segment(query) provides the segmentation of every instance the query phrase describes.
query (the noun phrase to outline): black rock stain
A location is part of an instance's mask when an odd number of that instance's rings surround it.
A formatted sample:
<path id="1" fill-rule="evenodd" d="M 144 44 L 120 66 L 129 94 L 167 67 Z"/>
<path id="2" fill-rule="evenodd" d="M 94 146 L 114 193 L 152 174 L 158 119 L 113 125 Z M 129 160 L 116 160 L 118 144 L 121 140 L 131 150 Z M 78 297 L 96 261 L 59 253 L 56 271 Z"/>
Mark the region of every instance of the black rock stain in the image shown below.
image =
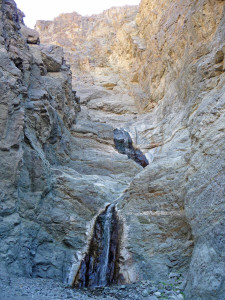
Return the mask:
<path id="1" fill-rule="evenodd" d="M 119 256 L 119 223 L 114 204 L 110 204 L 112 205 L 107 206 L 104 212 L 103 212 L 97 217 L 95 222 L 93 236 L 90 243 L 88 251 L 81 263 L 77 274 L 74 283 L 74 287 L 101 287 L 115 283 L 117 283 L 119 274 L 119 268 L 118 264 Z"/>

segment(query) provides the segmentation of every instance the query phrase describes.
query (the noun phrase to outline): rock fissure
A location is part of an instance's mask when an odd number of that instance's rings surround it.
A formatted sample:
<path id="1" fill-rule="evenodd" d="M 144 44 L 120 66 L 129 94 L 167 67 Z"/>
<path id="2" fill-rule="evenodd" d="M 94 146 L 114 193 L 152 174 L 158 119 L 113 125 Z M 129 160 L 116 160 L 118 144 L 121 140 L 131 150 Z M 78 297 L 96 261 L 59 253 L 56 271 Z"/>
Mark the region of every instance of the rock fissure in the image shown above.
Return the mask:
<path id="1" fill-rule="evenodd" d="M 75 278 L 74 286 L 83 287 L 103 287 L 113 283 L 117 283 L 118 278 L 119 240 L 119 222 L 116 213 L 115 204 L 110 204 L 112 205 L 107 206 L 105 210 L 97 216 L 94 226 L 93 231 L 93 235 L 90 243 L 89 248 L 84 258 L 81 263 L 79 270 Z"/>

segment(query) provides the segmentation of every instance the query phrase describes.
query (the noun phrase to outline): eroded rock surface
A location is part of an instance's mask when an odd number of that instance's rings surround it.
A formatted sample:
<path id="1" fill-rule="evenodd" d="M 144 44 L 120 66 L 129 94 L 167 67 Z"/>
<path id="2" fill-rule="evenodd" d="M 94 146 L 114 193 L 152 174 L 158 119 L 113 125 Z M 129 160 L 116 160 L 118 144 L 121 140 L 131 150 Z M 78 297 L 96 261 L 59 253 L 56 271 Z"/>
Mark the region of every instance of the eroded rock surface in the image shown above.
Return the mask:
<path id="1" fill-rule="evenodd" d="M 1 39 L 0 58 L 1 76 L 0 130 L 1 145 L 0 150 L 1 170 L 0 174 L 1 180 L 0 264 L 2 272 L 19 276 L 51 278 L 72 284 L 91 237 L 91 233 L 94 217 L 108 204 L 118 198 L 141 167 L 131 160 L 118 153 L 114 147 L 112 125 L 97 121 L 97 117 L 92 109 L 93 120 L 88 121 L 87 116 L 88 112 L 82 109 L 78 116 L 80 110 L 80 98 L 72 88 L 70 67 L 65 63 L 62 47 L 41 44 L 36 31 L 26 28 L 22 20 L 23 15 L 16 7 L 14 1 L 1 1 L 1 25 L 0 29 Z M 117 109 L 123 109 L 123 105 L 114 105 L 110 92 L 104 88 L 94 90 L 89 88 L 84 91 L 94 99 L 93 93 L 100 93 L 107 94 L 109 98 L 109 107 L 113 106 Z"/>
<path id="2" fill-rule="evenodd" d="M 56 73 L 48 72 L 48 60 L 42 60 L 42 55 L 46 46 L 40 47 L 38 33 L 26 28 L 22 22 L 21 13 L 16 7 L 14 1 L 1 1 L 1 25 L 0 29 L 1 41 L 0 49 L 1 73 L 1 101 L 0 105 L 1 139 L 0 155 L 1 165 L 1 205 L 1 215 L 0 230 L 1 234 L 0 249 L 0 263 L 2 272 L 24 276 L 34 276 L 54 278 L 62 280 L 66 273 L 65 269 L 71 262 L 74 256 L 71 251 L 71 247 L 65 247 L 64 239 L 74 232 L 75 222 L 66 225 L 66 219 L 72 218 L 66 210 L 71 208 L 72 203 L 63 203 L 55 194 L 57 182 L 52 165 L 53 160 L 56 168 L 58 164 L 65 163 L 69 155 L 70 136 L 68 130 L 75 121 L 77 107 L 71 85 L 71 72 L 68 66 L 62 61 Z"/>
<path id="3" fill-rule="evenodd" d="M 123 226 L 119 263 L 121 280 L 128 283 L 140 280 L 164 281 L 172 274 L 182 274 L 187 277 L 185 292 L 187 300 L 223 299 L 225 294 L 224 239 L 224 161 L 225 87 L 224 83 L 225 27 L 224 1 L 199 0 L 195 1 L 180 0 L 172 1 L 143 0 L 139 7 L 113 8 L 98 15 L 83 17 L 76 13 L 59 15 L 54 21 L 38 21 L 35 32 L 26 28 L 22 20 L 23 15 L 12 0 L 1 0 L 0 41 L 0 81 L 1 87 L 0 118 L 1 217 L 0 230 L 0 265 L 3 272 L 21 276 L 51 278 L 72 283 L 90 242 L 95 218 L 108 204 L 116 201 L 120 222 Z M 149 163 L 144 169 L 126 155 L 118 152 L 114 144 L 115 130 L 126 133 L 123 139 L 135 149 L 139 149 Z M 167 297 L 162 292 L 154 290 L 162 294 L 144 293 L 143 297 Z M 72 74 L 64 59 L 71 63 Z M 40 34 L 40 46 L 37 30 Z M 73 76 L 73 91 L 71 80 Z"/>
<path id="4" fill-rule="evenodd" d="M 174 269 L 186 271 L 189 267 L 188 283 L 186 289 L 187 299 L 221 299 L 225 296 L 224 285 L 224 256 L 223 252 L 224 240 L 223 222 L 224 216 L 224 115 L 224 1 L 154 1 L 142 0 L 136 17 L 129 18 L 117 28 L 110 22 L 112 10 L 104 13 L 104 19 L 100 21 L 100 16 L 93 16 L 86 31 L 87 38 L 82 45 L 88 48 L 93 40 L 100 45 L 99 56 L 79 50 L 77 56 L 83 63 L 73 64 L 74 83 L 81 98 L 82 114 L 86 113 L 87 118 L 95 121 L 100 120 L 114 127 L 125 130 L 129 133 L 136 146 L 145 154 L 150 164 L 136 175 L 120 200 L 118 206 L 121 217 L 124 221 L 124 245 L 121 266 L 121 270 L 127 281 L 134 281 L 141 278 L 161 278 Z M 74 18 L 74 28 L 76 28 L 78 15 L 73 14 L 60 16 L 50 23 L 38 22 L 36 27 L 39 31 L 42 40 L 46 41 L 48 37 L 46 33 L 49 29 L 55 34 L 52 42 L 61 44 L 61 35 L 54 29 L 61 22 L 68 30 L 68 35 L 72 35 L 71 26 L 66 25 L 68 19 Z M 80 32 L 76 29 L 76 40 L 66 39 L 67 55 L 68 59 L 75 55 L 80 39 Z M 110 35 L 104 36 L 104 26 L 106 22 L 113 28 L 115 39 Z M 89 95 L 91 87 L 98 90 Z M 75 81 L 79 77 L 83 84 Z M 79 16 L 79 20 L 88 21 Z M 129 109 L 124 110 L 128 102 Z"/>

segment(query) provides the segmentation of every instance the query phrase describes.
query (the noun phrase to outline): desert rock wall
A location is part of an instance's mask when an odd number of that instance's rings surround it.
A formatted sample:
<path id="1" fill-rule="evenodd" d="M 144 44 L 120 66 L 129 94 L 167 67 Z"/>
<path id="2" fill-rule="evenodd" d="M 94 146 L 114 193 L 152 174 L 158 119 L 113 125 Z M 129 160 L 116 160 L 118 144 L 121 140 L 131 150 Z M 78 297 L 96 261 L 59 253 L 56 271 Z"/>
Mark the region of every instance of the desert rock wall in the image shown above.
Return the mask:
<path id="1" fill-rule="evenodd" d="M 161 278 L 173 270 L 184 271 L 190 265 L 186 292 L 188 299 L 211 299 L 224 297 L 224 271 L 221 245 L 223 238 L 221 229 L 224 217 L 223 209 L 224 203 L 223 187 L 224 161 L 224 59 L 224 1 L 210 1 L 206 0 L 192 1 L 154 1 L 142 0 L 138 11 L 118 27 L 107 28 L 108 33 L 105 37 L 104 26 L 109 17 L 105 15 L 98 20 L 103 26 L 97 26 L 90 21 L 85 44 L 94 38 L 99 45 L 98 53 L 102 64 L 90 64 L 90 57 L 85 54 L 83 66 L 78 65 L 73 69 L 74 83 L 82 100 L 84 91 L 76 81 L 78 74 L 86 86 L 111 88 L 114 106 L 119 95 L 125 106 L 124 94 L 132 98 L 136 113 L 124 123 L 129 115 L 124 109 L 122 121 L 109 113 L 114 111 L 111 102 L 106 101 L 106 97 L 99 94 L 81 108 L 88 111 L 88 116 L 92 115 L 92 110 L 98 113 L 102 110 L 110 116 L 104 121 L 115 127 L 125 128 L 131 135 L 135 144 L 143 150 L 150 163 L 145 169 L 135 176 L 130 185 L 121 198 L 118 206 L 124 222 L 124 259 L 120 264 L 127 281 L 143 278 Z M 41 38 L 44 42 L 47 37 L 44 30 L 39 30 Z M 69 61 L 74 53 L 70 47 L 68 56 Z M 79 47 L 79 41 L 75 41 L 74 47 Z M 99 114 L 99 121 L 106 114 Z M 77 52 L 79 57 L 85 52 Z M 103 35 L 107 46 L 102 42 Z M 119 12 L 124 16 L 124 11 Z"/>
<path id="2" fill-rule="evenodd" d="M 223 299 L 225 294 L 224 237 L 224 181 L 225 167 L 224 160 L 225 89 L 224 64 L 225 46 L 225 24 L 224 1 L 199 0 L 195 1 L 167 1 L 143 0 L 139 7 L 112 8 L 98 15 L 83 17 L 76 13 L 60 15 L 52 21 L 37 21 L 35 32 L 23 24 L 23 15 L 12 0 L 2 0 L 1 4 L 0 41 L 0 76 L 1 91 L 0 114 L 1 162 L 0 263 L 2 271 L 22 276 L 53 278 L 72 283 L 90 242 L 95 218 L 110 203 L 115 201 L 122 230 L 120 245 L 120 278 L 127 283 L 146 279 L 165 280 L 174 272 L 187 278 L 185 289 L 186 298 L 192 300 Z M 144 168 L 129 157 L 122 149 L 126 143 L 144 155 L 148 163 Z M 72 65 L 70 69 L 65 60 Z"/>

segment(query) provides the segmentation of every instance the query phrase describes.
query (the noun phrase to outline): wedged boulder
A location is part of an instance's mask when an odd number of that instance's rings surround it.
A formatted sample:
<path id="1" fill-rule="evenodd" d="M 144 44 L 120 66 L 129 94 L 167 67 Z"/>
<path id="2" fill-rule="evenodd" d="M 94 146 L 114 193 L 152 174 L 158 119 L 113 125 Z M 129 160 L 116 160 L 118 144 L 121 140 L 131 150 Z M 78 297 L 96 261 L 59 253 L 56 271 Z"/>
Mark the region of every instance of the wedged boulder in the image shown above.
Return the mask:
<path id="1" fill-rule="evenodd" d="M 46 68 L 48 72 L 59 72 L 63 63 L 63 50 L 61 47 L 52 45 L 41 45 L 41 53 L 42 59 Z"/>
<path id="2" fill-rule="evenodd" d="M 25 39 L 28 44 L 40 44 L 39 34 L 36 30 L 26 27 L 28 26 L 21 25 L 21 27 L 20 31 L 22 35 Z"/>

